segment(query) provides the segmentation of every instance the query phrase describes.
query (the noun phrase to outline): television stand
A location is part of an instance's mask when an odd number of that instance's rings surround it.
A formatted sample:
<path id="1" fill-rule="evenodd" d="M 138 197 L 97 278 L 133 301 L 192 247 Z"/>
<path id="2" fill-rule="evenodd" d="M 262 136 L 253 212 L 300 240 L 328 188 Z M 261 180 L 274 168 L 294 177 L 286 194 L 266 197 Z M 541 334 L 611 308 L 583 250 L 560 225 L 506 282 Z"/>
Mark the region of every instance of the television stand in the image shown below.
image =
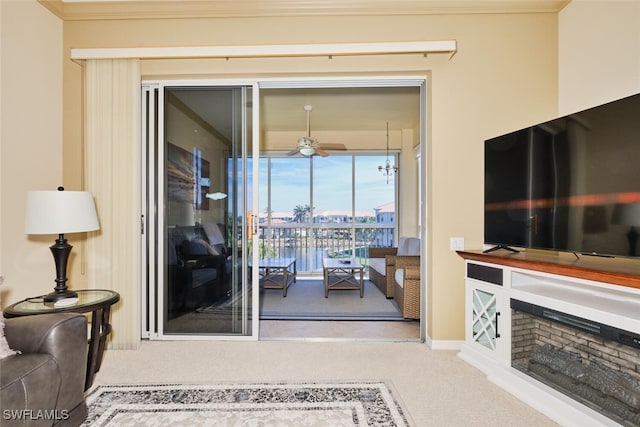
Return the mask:
<path id="1" fill-rule="evenodd" d="M 502 249 L 507 250 L 513 253 L 519 253 L 520 251 L 503 244 L 499 244 L 482 252 L 484 253 L 488 253 L 496 251 Z"/>

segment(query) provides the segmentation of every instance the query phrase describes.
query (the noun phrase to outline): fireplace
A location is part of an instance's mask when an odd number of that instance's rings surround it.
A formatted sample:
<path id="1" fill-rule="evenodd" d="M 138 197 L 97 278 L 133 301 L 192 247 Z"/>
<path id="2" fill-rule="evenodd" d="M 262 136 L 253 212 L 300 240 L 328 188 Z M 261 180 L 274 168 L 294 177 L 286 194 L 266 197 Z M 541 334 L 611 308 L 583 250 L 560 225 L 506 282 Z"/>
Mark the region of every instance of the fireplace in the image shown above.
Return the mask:
<path id="1" fill-rule="evenodd" d="M 566 395 L 624 426 L 640 426 L 640 335 L 518 300 L 511 299 L 512 318 L 511 363 L 512 367 Z"/>

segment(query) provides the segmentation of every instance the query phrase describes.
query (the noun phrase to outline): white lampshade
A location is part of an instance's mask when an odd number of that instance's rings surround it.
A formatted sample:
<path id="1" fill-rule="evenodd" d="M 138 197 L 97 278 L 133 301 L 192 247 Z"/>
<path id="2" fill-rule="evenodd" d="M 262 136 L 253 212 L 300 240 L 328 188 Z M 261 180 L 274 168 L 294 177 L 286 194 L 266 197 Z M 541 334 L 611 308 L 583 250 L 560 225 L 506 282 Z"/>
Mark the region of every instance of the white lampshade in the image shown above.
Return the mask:
<path id="1" fill-rule="evenodd" d="M 612 216 L 612 223 L 617 224 L 629 226 L 640 226 L 640 203 L 629 203 L 627 204 L 617 204 L 614 208 Z"/>
<path id="2" fill-rule="evenodd" d="M 24 233 L 29 234 L 60 234 L 91 231 L 99 229 L 99 225 L 92 193 L 82 191 L 31 191 L 27 193 L 25 211 L 25 220 Z"/>

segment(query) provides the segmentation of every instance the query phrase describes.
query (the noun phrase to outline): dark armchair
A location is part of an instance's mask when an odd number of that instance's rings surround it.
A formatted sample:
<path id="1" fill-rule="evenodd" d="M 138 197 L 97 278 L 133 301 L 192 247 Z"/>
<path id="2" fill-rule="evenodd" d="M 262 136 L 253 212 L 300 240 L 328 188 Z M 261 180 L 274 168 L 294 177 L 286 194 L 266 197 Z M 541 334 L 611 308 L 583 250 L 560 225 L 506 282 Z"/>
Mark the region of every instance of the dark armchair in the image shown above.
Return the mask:
<path id="1" fill-rule="evenodd" d="M 87 318 L 81 314 L 61 313 L 54 313 L 5 319 L 5 335 L 10 347 L 22 353 L 0 359 L 0 399 L 2 410 L 2 426 L 79 426 L 87 417 L 87 408 L 84 397 L 84 390 L 88 348 L 87 339 Z"/>
<path id="2" fill-rule="evenodd" d="M 219 299 L 226 294 L 226 282 L 225 277 L 227 258 L 225 246 L 220 244 L 212 245 L 200 225 L 192 226 L 178 226 L 169 230 L 168 259 L 170 317 L 174 317 L 182 312 L 205 306 Z"/>

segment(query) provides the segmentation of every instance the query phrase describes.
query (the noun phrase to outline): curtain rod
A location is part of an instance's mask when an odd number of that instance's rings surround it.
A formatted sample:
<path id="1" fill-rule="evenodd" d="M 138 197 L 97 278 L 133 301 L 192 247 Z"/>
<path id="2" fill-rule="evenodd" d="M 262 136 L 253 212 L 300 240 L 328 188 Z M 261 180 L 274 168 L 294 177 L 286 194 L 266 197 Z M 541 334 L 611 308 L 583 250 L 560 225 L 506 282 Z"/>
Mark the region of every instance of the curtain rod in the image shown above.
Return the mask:
<path id="1" fill-rule="evenodd" d="M 457 40 L 446 40 L 442 41 L 385 42 L 377 43 L 305 44 L 283 45 L 249 45 L 227 46 L 175 47 L 108 48 L 76 48 L 71 50 L 71 60 L 100 59 L 129 59 L 133 58 L 146 59 L 212 58 L 249 58 L 272 57 L 354 56 L 359 55 L 408 54 L 450 54 L 450 59 L 457 51 Z"/>

